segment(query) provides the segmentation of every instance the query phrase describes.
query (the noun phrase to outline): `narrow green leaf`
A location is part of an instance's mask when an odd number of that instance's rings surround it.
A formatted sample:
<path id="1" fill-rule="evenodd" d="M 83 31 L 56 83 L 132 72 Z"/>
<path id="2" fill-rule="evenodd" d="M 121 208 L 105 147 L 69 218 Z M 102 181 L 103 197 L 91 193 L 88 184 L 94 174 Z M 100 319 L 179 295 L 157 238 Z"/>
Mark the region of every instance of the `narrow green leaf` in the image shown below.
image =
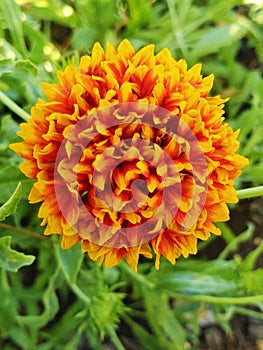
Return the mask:
<path id="1" fill-rule="evenodd" d="M 27 199 L 29 193 L 31 188 L 32 188 L 33 180 L 26 178 L 24 174 L 20 171 L 17 165 L 6 165 L 8 166 L 3 166 L 0 170 L 0 192 L 1 196 L 0 201 L 2 203 L 8 199 L 12 194 L 12 188 L 17 185 L 18 181 L 22 183 L 22 193 L 21 198 L 23 199 Z"/>
<path id="2" fill-rule="evenodd" d="M 10 44 L 10 42 L 2 37 L 1 38 L 1 34 L 0 33 L 1 41 L 1 58 L 0 63 L 1 61 L 0 68 L 0 75 L 1 75 L 6 72 L 9 72 L 13 65 L 14 58 L 20 58 L 20 54 L 19 53 L 14 46 Z M 7 66 L 7 62 L 9 59 L 10 63 L 9 67 Z M 1 1 L 0 3 L 0 11 L 1 9 Z M 3 70 L 1 69 L 4 68 Z"/>
<path id="3" fill-rule="evenodd" d="M 16 70 L 16 72 L 20 72 L 28 74 L 32 74 L 33 76 L 37 76 L 38 72 L 38 70 L 36 66 L 29 60 L 19 60 L 15 63 L 14 67 Z"/>
<path id="4" fill-rule="evenodd" d="M 13 68 L 13 60 L 11 58 L 7 58 L 5 59 L 0 60 L 0 78 L 3 73 L 11 73 Z"/>
<path id="5" fill-rule="evenodd" d="M 75 284 L 77 279 L 78 274 L 82 263 L 83 257 L 84 256 L 82 252 L 81 251 L 79 244 L 77 244 L 70 249 L 64 250 L 59 246 L 55 244 L 55 248 L 58 261 L 67 279 L 73 284 Z"/>
<path id="6" fill-rule="evenodd" d="M 166 295 L 158 290 L 151 290 L 150 297 L 148 291 L 143 287 L 143 293 L 144 301 L 146 309 L 146 316 L 153 331 L 157 337 L 157 347 L 162 349 L 173 350 L 179 350 L 183 349 L 185 336 L 184 331 L 176 319 L 168 305 L 169 299 Z"/>
<path id="7" fill-rule="evenodd" d="M 18 203 L 19 203 L 21 197 L 22 187 L 21 183 L 19 181 L 19 183 L 16 188 L 16 189 L 12 195 L 0 208 L 0 221 L 2 221 L 8 216 L 12 214 L 16 211 Z"/>
<path id="8" fill-rule="evenodd" d="M 26 325 L 32 329 L 44 327 L 48 322 L 54 318 L 57 313 L 59 309 L 59 305 L 58 298 L 56 293 L 56 289 L 58 284 L 60 270 L 57 268 L 50 277 L 48 285 L 43 294 L 42 303 L 43 301 L 44 311 L 39 315 L 17 315 L 16 318 L 19 322 Z"/>
<path id="9" fill-rule="evenodd" d="M 16 272 L 18 269 L 24 266 L 31 265 L 35 259 L 35 257 L 31 255 L 26 255 L 23 253 L 18 252 L 10 248 L 11 240 L 11 236 L 7 236 L 0 238 L 0 267 L 1 267 L 7 270 Z"/>
<path id="10" fill-rule="evenodd" d="M 255 266 L 257 260 L 261 255 L 263 252 L 263 241 L 261 241 L 261 243 L 245 257 L 241 264 L 242 270 L 247 271 L 248 271 L 252 270 Z"/>
<path id="11" fill-rule="evenodd" d="M 10 330 L 9 334 L 10 340 L 11 338 L 16 345 L 21 349 L 25 350 L 29 349 L 33 347 L 32 340 L 26 331 L 27 330 L 20 328 L 22 327 L 13 326 Z"/>
<path id="12" fill-rule="evenodd" d="M 177 271 L 175 272 L 171 272 L 161 275 L 156 284 L 156 288 L 159 290 L 172 290 L 176 292 L 181 294 L 192 295 L 200 294 L 221 295 L 226 295 L 232 293 L 240 287 L 233 281 L 226 280 L 217 276 L 213 276 L 201 273 L 194 272 L 190 271 L 189 272 L 185 271 L 181 272 Z"/>
<path id="13" fill-rule="evenodd" d="M 38 63 L 42 64 L 45 59 L 44 46 L 49 42 L 47 37 L 40 31 L 36 28 L 34 24 L 29 22 L 30 21 L 24 21 L 23 26 L 24 32 L 30 45 L 30 60 L 34 62 L 34 63 Z"/>
<path id="14" fill-rule="evenodd" d="M 251 271 L 241 271 L 239 278 L 239 282 L 242 290 L 246 296 L 249 295 L 258 295 L 263 293 L 263 269 L 259 269 Z"/>
<path id="15" fill-rule="evenodd" d="M 59 322 L 55 322 L 53 327 L 49 329 L 48 333 L 46 333 L 46 341 L 38 345 L 38 350 L 44 350 L 61 349 L 68 350 L 77 349 L 77 344 L 78 346 L 80 340 L 83 336 L 83 332 L 90 330 L 88 319 L 86 316 L 85 321 L 77 319 L 76 315 L 79 311 L 82 306 L 78 303 L 73 303 L 65 309 L 63 313 L 59 319 Z M 106 349 L 94 346 L 92 348 L 97 350 L 104 350 Z M 92 344 L 90 337 L 90 333 L 86 333 L 88 334 L 89 343 Z"/>
<path id="16" fill-rule="evenodd" d="M 20 53 L 24 58 L 26 55 L 26 47 L 25 43 L 24 36 L 21 19 L 21 14 L 19 8 L 16 4 L 14 0 L 2 0 L 1 3 L 2 10 L 12 38 L 13 43 L 15 47 Z"/>
<path id="17" fill-rule="evenodd" d="M 224 239 L 226 243 L 230 243 L 234 238 L 235 240 L 235 236 L 231 229 L 226 223 L 222 222 L 218 223 L 217 222 L 217 226 L 221 229 L 222 234 L 222 238 Z"/>
<path id="18" fill-rule="evenodd" d="M 157 341 L 155 338 L 155 334 L 151 334 L 143 327 L 137 322 L 136 322 L 131 318 L 126 315 L 126 316 L 123 317 L 128 325 L 129 325 L 132 331 L 132 332 L 137 340 L 141 342 L 139 343 L 142 344 L 144 349 L 147 350 L 151 350 L 157 347 L 156 346 Z"/>
<path id="19" fill-rule="evenodd" d="M 220 27 L 210 28 L 203 34 L 198 42 L 194 46 L 192 53 L 195 56 L 204 56 L 211 53 L 215 53 L 223 47 L 229 46 L 234 42 L 242 37 L 246 33 L 246 29 L 237 23 L 234 23 Z"/>
<path id="20" fill-rule="evenodd" d="M 148 308 L 151 307 L 151 309 L 155 311 L 158 316 L 154 321 L 161 332 L 164 336 L 167 342 L 163 344 L 165 348 L 175 350 L 180 350 L 184 348 L 186 337 L 185 331 L 179 321 L 176 317 L 174 312 L 170 305 L 169 301 L 169 297 L 164 293 L 160 293 L 157 290 L 157 293 L 151 292 L 151 296 L 150 301 L 151 302 L 147 301 Z M 149 298 L 149 296 L 144 295 L 145 298 Z M 152 320 L 148 322 L 152 323 Z"/>
<path id="21" fill-rule="evenodd" d="M 10 143 L 19 141 L 20 140 L 19 136 L 17 136 L 16 132 L 20 130 L 19 124 L 16 122 L 14 120 L 11 116 L 12 115 L 6 114 L 8 115 L 2 115 L 1 117 L 0 130 L 0 150 L 4 152 L 4 156 L 6 156 L 7 156 L 8 160 L 10 158 L 9 154 L 6 155 L 6 151 L 8 151 L 8 146 Z M 12 152 L 10 149 L 9 151 Z"/>
<path id="22" fill-rule="evenodd" d="M 37 76 L 38 72 L 38 68 L 29 60 L 25 59 L 20 59 L 16 61 L 14 61 L 11 59 L 5 59 L 0 61 L 0 76 L 4 74 L 13 74 L 18 75 L 19 73 L 22 74 L 32 74 L 33 76 Z"/>
<path id="23" fill-rule="evenodd" d="M 237 236 L 231 241 L 228 244 L 218 257 L 218 259 L 225 259 L 230 253 L 235 252 L 238 248 L 240 244 L 246 242 L 252 236 L 254 228 L 254 225 L 251 223 L 249 223 L 248 226 L 247 230 L 246 230 Z"/>

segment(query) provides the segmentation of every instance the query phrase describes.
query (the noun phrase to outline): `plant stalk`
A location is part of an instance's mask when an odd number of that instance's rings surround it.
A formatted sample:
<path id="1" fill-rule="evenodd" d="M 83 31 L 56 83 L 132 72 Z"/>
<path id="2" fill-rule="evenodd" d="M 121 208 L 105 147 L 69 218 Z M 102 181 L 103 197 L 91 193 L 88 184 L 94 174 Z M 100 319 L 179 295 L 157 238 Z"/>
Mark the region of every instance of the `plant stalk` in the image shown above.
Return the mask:
<path id="1" fill-rule="evenodd" d="M 54 244 L 57 243 L 53 240 L 47 237 L 36 232 L 31 231 L 23 228 L 18 227 L 3 223 L 0 223 L 0 228 L 10 231 L 14 231 L 21 234 L 36 238 L 41 240 L 50 242 L 50 243 Z"/>
<path id="2" fill-rule="evenodd" d="M 237 193 L 239 199 L 243 199 L 257 197 L 263 196 L 263 186 L 259 186 L 255 187 L 243 189 L 238 190 Z"/>
<path id="3" fill-rule="evenodd" d="M 27 122 L 28 120 L 31 116 L 20 107 L 5 94 L 4 93 L 0 91 L 0 102 L 1 102 L 17 115 L 23 120 Z"/>

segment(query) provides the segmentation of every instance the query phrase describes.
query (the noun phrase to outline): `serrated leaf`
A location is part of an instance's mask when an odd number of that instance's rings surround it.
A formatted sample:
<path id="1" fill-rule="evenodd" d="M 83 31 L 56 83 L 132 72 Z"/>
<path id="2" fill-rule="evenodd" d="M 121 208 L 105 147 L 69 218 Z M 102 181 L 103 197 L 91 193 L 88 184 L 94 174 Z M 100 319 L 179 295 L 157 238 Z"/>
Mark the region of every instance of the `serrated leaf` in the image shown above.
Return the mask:
<path id="1" fill-rule="evenodd" d="M 15 212 L 17 208 L 17 206 L 20 200 L 22 191 L 22 187 L 21 183 L 19 183 L 16 188 L 16 189 L 12 195 L 0 208 L 0 221 L 2 221 L 8 216 Z"/>
<path id="2" fill-rule="evenodd" d="M 0 267 L 5 269 L 9 271 L 14 271 L 14 272 L 18 271 L 21 267 L 31 265 L 35 259 L 35 257 L 31 255 L 26 255 L 10 248 L 11 240 L 11 236 L 6 236 L 1 238 L 0 239 Z"/>
<path id="3" fill-rule="evenodd" d="M 72 283 L 76 283 L 77 278 L 82 262 L 84 254 L 81 251 L 79 244 L 78 244 L 66 250 L 64 250 L 57 245 L 55 246 L 57 258 L 60 265 L 67 279 Z"/>

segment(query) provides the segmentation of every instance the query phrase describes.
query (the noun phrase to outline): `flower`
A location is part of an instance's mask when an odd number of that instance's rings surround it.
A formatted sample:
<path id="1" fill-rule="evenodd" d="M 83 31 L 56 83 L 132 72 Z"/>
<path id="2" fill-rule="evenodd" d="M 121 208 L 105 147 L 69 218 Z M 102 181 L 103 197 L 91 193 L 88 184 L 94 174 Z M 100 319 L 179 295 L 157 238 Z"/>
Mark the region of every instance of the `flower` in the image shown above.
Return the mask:
<path id="1" fill-rule="evenodd" d="M 220 229 L 213 223 L 229 220 L 228 204 L 237 202 L 234 180 L 241 174 L 241 168 L 248 163 L 247 159 L 236 153 L 239 146 L 237 139 L 238 131 L 234 132 L 228 124 L 223 122 L 224 104 L 227 100 L 218 96 L 208 97 L 213 84 L 213 75 L 202 77 L 200 63 L 188 69 L 185 60 L 176 61 L 168 50 L 164 49 L 155 55 L 153 45 L 149 45 L 136 52 L 128 40 L 123 40 L 116 50 L 109 43 L 105 52 L 98 42 L 94 45 L 91 56 L 82 56 L 78 68 L 70 65 L 63 71 L 57 71 L 58 83 L 42 85 L 48 101 L 39 99 L 31 111 L 32 118 L 26 123 L 22 123 L 19 134 L 24 141 L 9 146 L 25 160 L 20 166 L 21 171 L 28 177 L 36 180 L 29 195 L 30 203 L 42 202 L 38 214 L 46 228 L 45 235 L 62 234 L 61 246 L 66 249 L 82 240 L 82 251 L 87 252 L 90 258 L 111 267 L 118 264 L 123 257 L 136 272 L 140 255 L 150 259 L 154 251 L 157 270 L 162 255 L 173 264 L 180 255 L 186 256 L 197 253 L 197 239 L 206 240 L 211 234 L 220 235 Z M 151 218 L 158 214 L 158 209 L 164 199 L 176 211 L 164 210 L 153 225 Z M 141 226 L 148 228 L 143 239 L 139 239 Z M 149 157 L 148 152 L 151 146 L 154 152 Z M 139 206 L 134 209 L 134 196 Z M 161 220 L 166 217 L 165 226 Z M 170 134 L 176 134 L 175 140 Z M 121 236 L 116 234 L 121 230 Z"/>

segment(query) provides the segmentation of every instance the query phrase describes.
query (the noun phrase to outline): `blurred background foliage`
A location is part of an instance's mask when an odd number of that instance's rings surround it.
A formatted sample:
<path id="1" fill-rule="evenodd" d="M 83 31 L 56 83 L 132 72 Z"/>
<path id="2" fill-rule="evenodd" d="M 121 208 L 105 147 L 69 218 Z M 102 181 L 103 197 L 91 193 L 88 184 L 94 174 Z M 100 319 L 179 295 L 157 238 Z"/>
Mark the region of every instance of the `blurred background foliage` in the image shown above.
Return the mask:
<path id="1" fill-rule="evenodd" d="M 28 206 L 27 198 L 32 182 L 21 174 L 18 168 L 21 159 L 8 149 L 8 144 L 17 140 L 16 132 L 38 97 L 44 98 L 39 83 L 56 81 L 55 72 L 70 63 L 77 65 L 80 56 L 90 52 L 94 42 L 98 41 L 105 47 L 107 40 L 116 46 L 123 38 L 128 38 L 136 49 L 150 43 L 155 44 L 156 52 L 165 47 L 169 48 L 176 59 L 185 58 L 189 67 L 198 62 L 202 62 L 204 75 L 215 73 L 214 94 L 220 94 L 231 99 L 226 106 L 226 119 L 234 129 L 240 128 L 241 153 L 250 158 L 250 164 L 236 183 L 237 188 L 262 184 L 263 156 L 263 44 L 263 0 L 155 0 L 0 0 L 0 205 L 0 266 L 1 270 L 0 291 L 0 348 L 5 350 L 14 349 L 37 349 L 41 350 L 62 349 L 166 349 L 177 350 L 202 348 L 203 331 L 207 325 L 216 324 L 227 334 L 231 334 L 231 321 L 234 315 L 245 315 L 250 319 L 263 320 L 263 269 L 257 265 L 263 249 L 261 221 L 251 224 L 246 217 L 244 232 L 238 235 L 234 224 L 220 224 L 223 236 L 201 244 L 198 255 L 187 260 L 179 259 L 175 267 L 162 260 L 161 270 L 156 272 L 148 261 L 141 261 L 138 274 L 133 273 L 125 263 L 111 269 L 100 268 L 81 254 L 79 245 L 68 251 L 61 251 L 57 240 L 44 237 L 37 216 L 38 205 Z M 253 237 L 256 225 L 261 227 L 260 235 L 253 250 L 244 252 L 239 248 Z M 220 254 L 207 261 L 210 244 L 220 239 L 224 243 Z"/>

